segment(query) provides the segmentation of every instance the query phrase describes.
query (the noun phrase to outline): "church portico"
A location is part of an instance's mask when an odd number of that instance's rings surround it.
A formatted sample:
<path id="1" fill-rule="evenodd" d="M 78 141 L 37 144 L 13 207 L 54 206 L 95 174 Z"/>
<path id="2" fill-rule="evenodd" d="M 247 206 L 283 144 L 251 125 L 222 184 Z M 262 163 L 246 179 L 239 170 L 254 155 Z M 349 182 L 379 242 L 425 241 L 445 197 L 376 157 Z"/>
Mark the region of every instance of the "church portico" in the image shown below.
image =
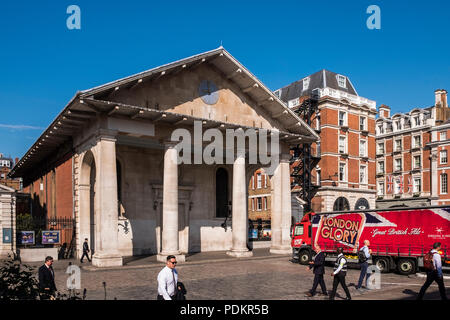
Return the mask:
<path id="1" fill-rule="evenodd" d="M 73 183 L 73 213 L 76 223 L 76 251 L 79 258 L 82 253 L 82 242 L 88 237 L 93 254 L 93 265 L 100 267 L 122 265 L 124 256 L 156 254 L 158 261 L 165 261 L 167 255 L 175 255 L 179 261 L 184 261 L 188 253 L 206 251 L 225 251 L 233 257 L 252 256 L 248 246 L 248 185 L 252 169 L 274 167 L 267 172 L 271 179 L 272 197 L 272 234 L 271 253 L 277 254 L 290 252 L 291 199 L 290 194 L 289 147 L 294 144 L 309 143 L 317 139 L 317 134 L 292 112 L 258 80 L 223 49 L 223 47 L 209 52 L 111 83 L 78 93 L 44 134 L 43 140 L 56 135 L 62 141 L 52 145 L 69 145 L 72 159 Z M 31 173 L 35 148 L 32 154 L 26 155 L 17 168 L 21 174 Z M 267 140 L 262 152 L 254 155 L 252 147 L 261 147 L 262 133 L 267 133 Z M 244 138 L 244 146 L 240 145 L 238 136 L 228 137 L 229 131 L 249 133 Z M 190 142 L 183 141 L 183 135 L 173 135 L 176 130 L 192 138 Z M 81 123 L 78 127 L 67 125 L 71 120 Z M 190 148 L 179 149 L 182 143 Z M 226 143 L 217 143 L 222 137 Z M 254 140 L 248 136 L 254 132 Z"/>

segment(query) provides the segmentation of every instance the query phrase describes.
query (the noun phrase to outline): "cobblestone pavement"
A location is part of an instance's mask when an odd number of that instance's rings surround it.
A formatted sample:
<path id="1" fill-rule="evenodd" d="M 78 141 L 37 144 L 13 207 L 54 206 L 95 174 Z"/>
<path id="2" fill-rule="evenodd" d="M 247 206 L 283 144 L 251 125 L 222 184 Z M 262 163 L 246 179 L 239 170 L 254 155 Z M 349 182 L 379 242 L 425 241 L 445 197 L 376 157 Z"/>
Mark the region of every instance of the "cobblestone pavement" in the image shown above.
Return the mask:
<path id="1" fill-rule="evenodd" d="M 185 285 L 188 291 L 187 300 L 211 300 L 234 299 L 263 300 L 267 299 L 282 300 L 304 300 L 308 299 L 317 300 L 326 299 L 319 296 L 308 298 L 303 295 L 312 287 L 313 274 L 304 266 L 290 262 L 288 256 L 267 256 L 255 254 L 254 258 L 243 260 L 225 258 L 204 260 L 200 259 L 192 262 L 178 265 L 177 269 L 180 275 L 180 279 Z M 157 293 L 157 274 L 164 265 L 156 262 L 140 265 L 134 261 L 131 265 L 106 270 L 90 267 L 85 263 L 81 272 L 81 288 L 87 288 L 87 299 L 104 299 L 104 289 L 102 283 L 106 281 L 107 299 L 144 300 L 148 299 L 155 300 Z M 425 279 L 415 275 L 404 276 L 393 273 L 387 274 L 382 274 L 381 290 L 372 290 L 360 293 L 353 287 L 359 277 L 359 269 L 349 269 L 347 277 L 347 282 L 353 299 L 386 299 L 390 300 L 403 299 L 414 299 Z M 64 292 L 68 275 L 64 274 L 68 260 L 55 262 L 56 280 L 57 287 Z M 435 285 L 430 287 L 424 299 L 439 299 L 438 289 Z M 331 266 L 326 268 L 325 280 L 329 292 L 332 287 Z M 337 300 L 346 296 L 339 286 Z M 72 264 L 81 265 L 78 261 Z M 450 290 L 446 293 L 450 298 Z"/>

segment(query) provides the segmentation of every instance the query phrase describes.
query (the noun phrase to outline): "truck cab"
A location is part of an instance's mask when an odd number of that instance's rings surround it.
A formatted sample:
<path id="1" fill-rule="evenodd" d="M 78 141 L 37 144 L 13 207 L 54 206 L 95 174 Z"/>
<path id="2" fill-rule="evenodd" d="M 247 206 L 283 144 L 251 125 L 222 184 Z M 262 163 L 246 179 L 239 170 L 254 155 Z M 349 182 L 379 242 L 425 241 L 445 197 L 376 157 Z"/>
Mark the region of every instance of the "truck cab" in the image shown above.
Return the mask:
<path id="1" fill-rule="evenodd" d="M 291 233 L 291 246 L 293 249 L 293 259 L 298 259 L 301 264 L 307 264 L 311 260 L 312 254 L 311 245 L 312 247 L 312 217 L 315 213 L 311 212 L 304 215 L 301 221 L 293 226 Z"/>

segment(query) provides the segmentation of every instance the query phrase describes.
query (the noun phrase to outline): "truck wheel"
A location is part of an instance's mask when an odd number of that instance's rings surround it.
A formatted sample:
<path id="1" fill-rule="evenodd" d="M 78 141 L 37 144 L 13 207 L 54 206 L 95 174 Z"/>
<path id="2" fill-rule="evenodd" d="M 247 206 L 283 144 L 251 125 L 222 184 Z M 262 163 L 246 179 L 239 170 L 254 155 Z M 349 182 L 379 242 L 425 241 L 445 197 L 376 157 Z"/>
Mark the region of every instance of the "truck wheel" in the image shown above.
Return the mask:
<path id="1" fill-rule="evenodd" d="M 384 257 L 380 257 L 376 259 L 375 262 L 376 267 L 380 270 L 381 273 L 386 273 L 390 271 L 390 263 L 389 258 Z"/>
<path id="2" fill-rule="evenodd" d="M 397 264 L 397 269 L 399 273 L 403 275 L 407 275 L 415 273 L 416 266 L 415 261 L 414 261 L 411 259 L 400 259 Z"/>
<path id="3" fill-rule="evenodd" d="M 309 251 L 307 250 L 301 250 L 299 254 L 299 263 L 303 265 L 307 265 L 311 259 L 311 255 Z"/>

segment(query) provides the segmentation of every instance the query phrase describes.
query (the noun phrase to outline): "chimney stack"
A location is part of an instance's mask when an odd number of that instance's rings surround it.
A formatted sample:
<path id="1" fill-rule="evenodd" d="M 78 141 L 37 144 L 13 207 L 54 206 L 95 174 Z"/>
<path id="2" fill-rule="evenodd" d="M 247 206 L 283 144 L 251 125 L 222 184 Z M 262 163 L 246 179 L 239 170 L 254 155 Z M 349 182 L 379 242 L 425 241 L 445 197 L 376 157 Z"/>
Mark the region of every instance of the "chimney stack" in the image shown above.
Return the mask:
<path id="1" fill-rule="evenodd" d="M 382 118 L 389 118 L 390 116 L 390 107 L 386 105 L 382 104 L 381 104 L 379 108 L 379 117 Z"/>
<path id="2" fill-rule="evenodd" d="M 438 89 L 436 90 L 435 91 L 435 106 L 437 107 L 446 108 L 448 107 L 447 100 L 447 91 L 444 89 Z"/>

